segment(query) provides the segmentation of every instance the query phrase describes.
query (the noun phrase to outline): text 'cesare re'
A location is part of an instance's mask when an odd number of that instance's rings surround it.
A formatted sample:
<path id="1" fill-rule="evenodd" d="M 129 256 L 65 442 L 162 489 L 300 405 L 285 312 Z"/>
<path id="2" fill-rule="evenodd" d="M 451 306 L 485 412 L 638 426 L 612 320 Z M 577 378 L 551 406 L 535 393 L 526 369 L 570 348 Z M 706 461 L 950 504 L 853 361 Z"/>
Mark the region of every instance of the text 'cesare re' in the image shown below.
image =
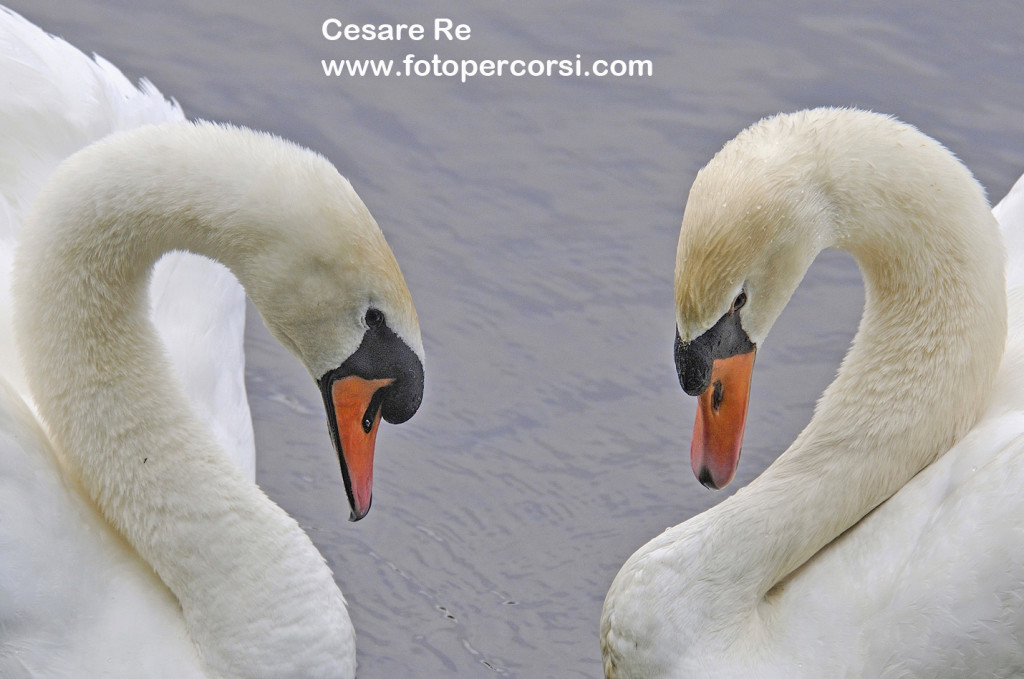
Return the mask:
<path id="1" fill-rule="evenodd" d="M 325 39 L 333 41 L 343 39 L 349 41 L 399 41 L 404 40 L 421 41 L 428 34 L 424 25 L 416 23 L 374 24 L 364 24 L 346 23 L 336 18 L 327 18 L 322 25 L 322 34 Z M 469 40 L 471 36 L 471 27 L 467 24 L 457 24 L 449 18 L 435 18 L 432 27 L 433 41 L 462 41 Z"/>

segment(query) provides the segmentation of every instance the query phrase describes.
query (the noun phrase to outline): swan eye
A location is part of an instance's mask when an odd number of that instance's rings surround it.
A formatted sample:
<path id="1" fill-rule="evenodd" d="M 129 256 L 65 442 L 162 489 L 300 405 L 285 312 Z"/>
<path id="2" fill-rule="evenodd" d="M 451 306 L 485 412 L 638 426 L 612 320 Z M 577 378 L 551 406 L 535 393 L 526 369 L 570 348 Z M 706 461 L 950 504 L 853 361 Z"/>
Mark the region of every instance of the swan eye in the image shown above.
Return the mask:
<path id="1" fill-rule="evenodd" d="M 732 305 L 731 311 L 733 312 L 737 311 L 743 307 L 747 301 L 747 297 L 746 293 L 741 291 L 739 295 L 735 299 Z"/>
<path id="2" fill-rule="evenodd" d="M 371 307 L 366 312 L 365 317 L 365 321 L 368 327 L 376 327 L 382 325 L 384 322 L 384 315 L 380 310 Z"/>

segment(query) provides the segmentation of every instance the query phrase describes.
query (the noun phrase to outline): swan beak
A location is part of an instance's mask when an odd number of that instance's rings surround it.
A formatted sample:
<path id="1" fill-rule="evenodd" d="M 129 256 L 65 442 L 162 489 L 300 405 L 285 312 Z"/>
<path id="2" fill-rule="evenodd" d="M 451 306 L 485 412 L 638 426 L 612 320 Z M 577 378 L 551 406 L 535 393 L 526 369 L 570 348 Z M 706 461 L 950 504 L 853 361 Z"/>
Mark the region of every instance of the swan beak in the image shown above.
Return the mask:
<path id="1" fill-rule="evenodd" d="M 373 462 L 375 441 L 381 417 L 382 389 L 392 383 L 394 379 L 368 379 L 352 375 L 332 381 L 329 389 L 328 418 L 339 457 L 344 481 L 351 509 L 350 520 L 356 521 L 364 517 L 370 508 L 372 496 Z"/>
<path id="2" fill-rule="evenodd" d="M 690 454 L 693 472 L 703 485 L 712 489 L 722 488 L 733 479 L 739 461 L 745 424 L 751 381 L 756 350 L 713 360 L 710 384 L 699 396 Z"/>

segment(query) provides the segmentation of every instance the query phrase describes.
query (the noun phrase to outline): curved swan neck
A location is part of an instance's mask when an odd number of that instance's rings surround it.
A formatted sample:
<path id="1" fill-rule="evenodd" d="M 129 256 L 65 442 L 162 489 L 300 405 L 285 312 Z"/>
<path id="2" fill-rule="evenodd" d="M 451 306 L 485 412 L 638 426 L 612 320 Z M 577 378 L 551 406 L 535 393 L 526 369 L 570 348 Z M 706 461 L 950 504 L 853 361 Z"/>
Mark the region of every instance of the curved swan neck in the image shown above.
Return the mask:
<path id="1" fill-rule="evenodd" d="M 817 159 L 806 175 L 808 192 L 818 192 L 828 204 L 825 246 L 831 244 L 853 254 L 865 283 L 865 307 L 858 331 L 834 382 L 826 389 L 807 428 L 773 466 L 734 500 L 796 524 L 770 531 L 783 542 L 769 547 L 778 557 L 769 560 L 757 589 L 762 594 L 898 489 L 963 436 L 980 416 L 1001 358 L 1006 335 L 1004 248 L 982 188 L 968 170 L 942 146 L 907 126 L 870 114 L 849 115 L 826 134 L 812 127 L 803 129 L 806 148 L 793 141 L 794 153 Z"/>
<path id="2" fill-rule="evenodd" d="M 730 654 L 734 642 L 757 643 L 758 608 L 772 588 L 887 498 L 963 436 L 980 416 L 1002 355 L 1007 329 L 1002 242 L 981 188 L 962 164 L 940 145 L 910 127 L 874 114 L 848 111 L 818 110 L 767 120 L 738 136 L 710 163 L 697 180 L 721 191 L 702 198 L 715 208 L 738 204 L 740 212 L 721 215 L 716 224 L 747 222 L 753 229 L 748 241 L 790 246 L 805 268 L 777 273 L 796 283 L 820 248 L 834 246 L 851 252 L 863 273 L 866 292 L 865 308 L 856 337 L 833 383 L 825 391 L 809 424 L 787 451 L 752 483 L 707 512 L 666 531 L 637 551 L 620 571 L 606 599 L 602 633 L 607 667 L 631 668 L 608 676 L 682 676 L 683 655 L 666 656 L 647 649 L 692 649 L 704 658 Z M 771 225 L 747 218 L 744 209 L 754 204 L 779 222 Z"/>
<path id="3" fill-rule="evenodd" d="M 246 226 L 260 222 L 258 196 L 278 159 L 245 148 L 270 142 L 277 157 L 300 151 L 242 130 L 184 125 L 140 130 L 101 143 L 67 161 L 40 195 L 26 228 L 16 265 L 16 332 L 36 404 L 64 458 L 111 523 L 117 527 L 178 597 L 191 635 L 212 676 L 352 676 L 354 651 L 351 625 L 331 573 L 301 528 L 231 464 L 184 400 L 148 316 L 148 279 L 154 262 L 169 249 L 187 249 L 224 260 L 245 284 L 257 278 L 252 270 L 267 236 Z M 210 134 L 224 138 L 210 149 Z"/>

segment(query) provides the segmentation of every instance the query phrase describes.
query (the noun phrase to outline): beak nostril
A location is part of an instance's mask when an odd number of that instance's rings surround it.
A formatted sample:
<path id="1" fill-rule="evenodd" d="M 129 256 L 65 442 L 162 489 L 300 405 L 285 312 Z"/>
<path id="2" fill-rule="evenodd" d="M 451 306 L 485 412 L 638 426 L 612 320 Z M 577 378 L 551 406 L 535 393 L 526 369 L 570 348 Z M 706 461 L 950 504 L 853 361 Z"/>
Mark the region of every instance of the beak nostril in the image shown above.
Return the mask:
<path id="1" fill-rule="evenodd" d="M 387 404 L 387 397 L 390 387 L 395 382 L 391 381 L 389 385 L 379 388 L 373 395 L 363 416 L 362 425 L 365 433 L 369 434 L 374 425 L 379 415 Z"/>

